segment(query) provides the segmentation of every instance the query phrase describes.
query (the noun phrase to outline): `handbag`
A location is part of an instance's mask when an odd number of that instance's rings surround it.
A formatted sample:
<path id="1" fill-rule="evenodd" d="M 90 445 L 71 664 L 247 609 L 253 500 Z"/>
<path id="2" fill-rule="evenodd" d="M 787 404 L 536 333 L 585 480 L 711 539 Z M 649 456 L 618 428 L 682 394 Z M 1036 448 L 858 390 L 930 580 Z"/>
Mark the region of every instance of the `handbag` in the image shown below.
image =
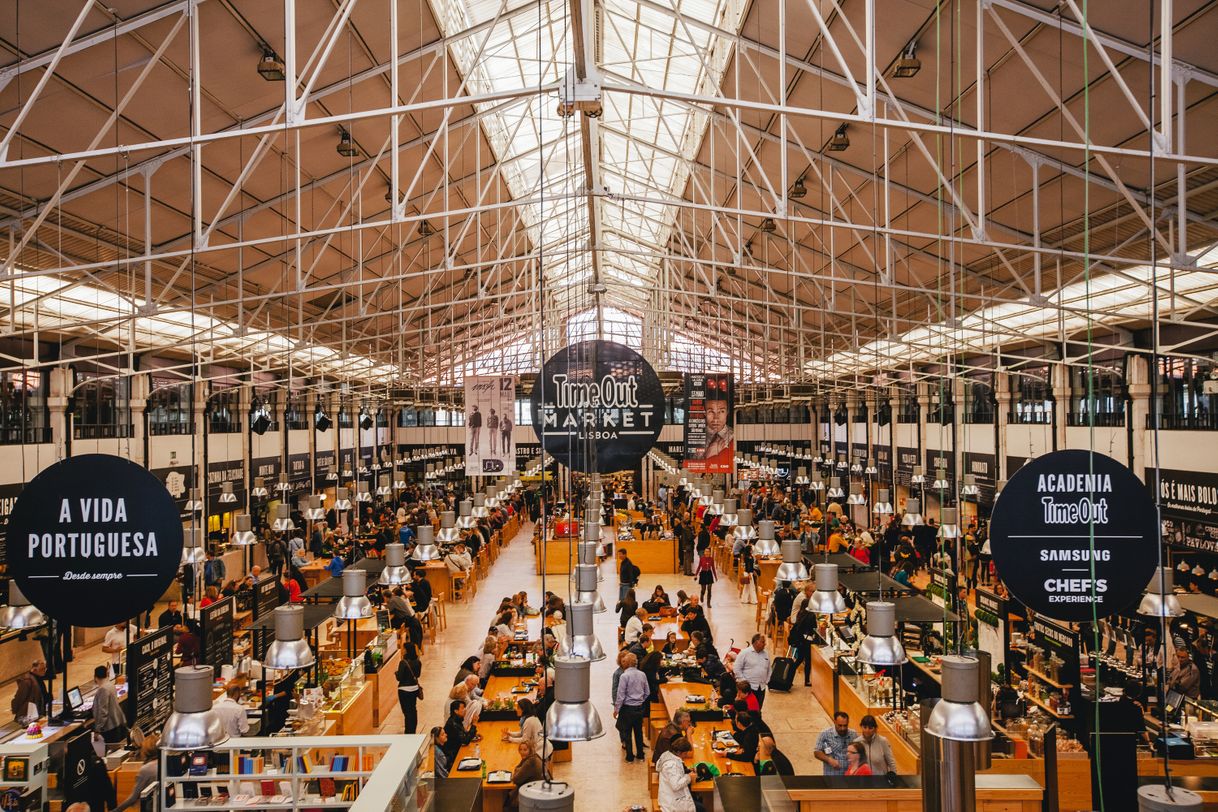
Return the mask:
<path id="1" fill-rule="evenodd" d="M 407 669 L 416 682 L 417 690 L 416 694 L 418 700 L 424 700 L 424 689 L 415 670 L 409 665 L 409 661 L 403 658 L 402 663 Z"/>

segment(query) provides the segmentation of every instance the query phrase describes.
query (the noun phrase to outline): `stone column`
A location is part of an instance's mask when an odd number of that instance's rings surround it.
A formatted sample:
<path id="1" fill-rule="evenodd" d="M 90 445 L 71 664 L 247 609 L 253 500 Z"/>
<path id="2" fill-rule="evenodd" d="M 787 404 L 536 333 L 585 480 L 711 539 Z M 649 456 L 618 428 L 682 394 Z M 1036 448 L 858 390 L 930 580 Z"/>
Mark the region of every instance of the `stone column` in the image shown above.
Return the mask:
<path id="1" fill-rule="evenodd" d="M 1013 472 L 1007 470 L 1008 429 L 1011 405 L 1013 397 L 1011 390 L 1011 377 L 1007 372 L 996 371 L 994 377 L 994 391 L 996 413 L 995 417 L 997 428 L 995 452 L 996 460 L 996 479 L 1008 480 Z"/>
<path id="2" fill-rule="evenodd" d="M 1054 430 L 1053 434 L 1054 440 L 1053 450 L 1066 449 L 1066 437 L 1067 417 L 1070 407 L 1070 401 L 1071 391 L 1070 386 L 1069 367 L 1064 364 L 1053 364 L 1050 369 L 1050 377 L 1054 399 L 1053 412 Z"/>
<path id="3" fill-rule="evenodd" d="M 56 460 L 67 456 L 70 443 L 72 427 L 68 409 L 69 396 L 71 392 L 72 371 L 68 366 L 56 366 L 49 371 L 47 399 L 51 432 L 51 441 L 54 447 Z"/>
<path id="4" fill-rule="evenodd" d="M 1145 468 L 1148 463 L 1146 455 L 1146 438 L 1148 421 L 1151 409 L 1150 398 L 1151 394 L 1150 377 L 1153 373 L 1146 358 L 1132 354 L 1128 357 L 1126 370 L 1128 395 L 1130 402 L 1126 418 L 1131 423 L 1126 433 L 1130 444 L 1128 458 L 1135 474 L 1141 477 L 1145 477 Z"/>
<path id="5" fill-rule="evenodd" d="M 129 395 L 128 402 L 132 433 L 129 445 L 129 459 L 143 466 L 148 467 L 147 440 L 148 428 L 145 418 L 151 387 L 151 376 L 147 373 L 137 373 L 129 377 Z"/>

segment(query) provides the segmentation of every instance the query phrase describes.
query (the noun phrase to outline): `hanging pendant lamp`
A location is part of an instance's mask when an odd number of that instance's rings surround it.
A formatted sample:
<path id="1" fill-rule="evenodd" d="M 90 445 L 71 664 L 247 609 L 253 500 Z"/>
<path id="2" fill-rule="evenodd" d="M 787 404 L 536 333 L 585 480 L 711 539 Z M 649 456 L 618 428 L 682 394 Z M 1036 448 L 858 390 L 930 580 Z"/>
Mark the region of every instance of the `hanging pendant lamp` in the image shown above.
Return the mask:
<path id="1" fill-rule="evenodd" d="M 268 647 L 263 658 L 263 667 L 279 671 L 289 671 L 298 669 L 311 668 L 315 662 L 315 655 L 305 638 L 303 606 L 297 605 L 282 605 L 275 608 L 273 613 L 275 639 Z"/>
<path id="2" fill-rule="evenodd" d="M 591 663 L 589 659 L 558 656 L 554 659 L 555 679 L 555 699 L 546 714 L 545 729 L 550 740 L 570 742 L 591 740 L 603 736 L 605 732 L 598 713 L 590 701 L 590 669 Z"/>
<path id="3" fill-rule="evenodd" d="M 405 565 L 406 557 L 405 545 L 397 542 L 385 545 L 385 567 L 382 571 L 377 582 L 384 586 L 392 586 L 408 584 L 411 580 L 411 574 Z"/>
<path id="4" fill-rule="evenodd" d="M 190 751 L 208 749 L 223 743 L 229 738 L 223 722 L 212 706 L 213 669 L 210 665 L 181 667 L 174 671 L 174 710 L 164 724 L 160 737 L 159 744 L 162 749 L 172 751 Z"/>

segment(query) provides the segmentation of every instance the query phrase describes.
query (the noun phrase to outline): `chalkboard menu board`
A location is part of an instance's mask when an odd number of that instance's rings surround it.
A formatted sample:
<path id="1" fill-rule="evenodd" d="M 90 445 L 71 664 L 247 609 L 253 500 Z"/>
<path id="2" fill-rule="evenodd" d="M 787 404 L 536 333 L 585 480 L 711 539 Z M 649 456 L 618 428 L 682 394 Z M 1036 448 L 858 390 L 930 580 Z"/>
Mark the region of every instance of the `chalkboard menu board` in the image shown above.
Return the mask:
<path id="1" fill-rule="evenodd" d="M 138 726 L 144 731 L 158 729 L 168 717 L 172 709 L 173 662 L 172 657 L 174 643 L 172 627 L 166 627 L 137 639 L 127 646 L 127 664 L 129 685 L 127 700 L 129 704 L 127 714 L 132 727 Z"/>
<path id="2" fill-rule="evenodd" d="M 230 597 L 203 608 L 200 612 L 202 638 L 201 643 L 203 664 L 212 665 L 217 675 L 222 665 L 231 664 L 233 659 L 233 629 L 235 610 L 235 597 Z"/>
<path id="3" fill-rule="evenodd" d="M 270 617 L 272 612 L 279 604 L 279 589 L 276 577 L 272 574 L 257 581 L 254 586 L 254 599 L 253 616 L 255 620 Z"/>

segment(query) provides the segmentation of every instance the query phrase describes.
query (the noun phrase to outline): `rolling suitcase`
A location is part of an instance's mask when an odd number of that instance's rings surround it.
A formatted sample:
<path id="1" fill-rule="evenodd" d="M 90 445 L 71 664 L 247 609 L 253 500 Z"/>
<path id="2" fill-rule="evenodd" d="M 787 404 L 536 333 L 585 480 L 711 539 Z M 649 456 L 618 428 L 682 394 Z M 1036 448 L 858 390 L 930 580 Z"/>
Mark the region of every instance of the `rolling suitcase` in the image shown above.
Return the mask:
<path id="1" fill-rule="evenodd" d="M 790 649 L 788 649 L 788 656 L 778 657 L 774 660 L 768 685 L 768 689 L 786 692 L 790 692 L 793 684 L 796 672 L 796 662 L 790 655 Z"/>

